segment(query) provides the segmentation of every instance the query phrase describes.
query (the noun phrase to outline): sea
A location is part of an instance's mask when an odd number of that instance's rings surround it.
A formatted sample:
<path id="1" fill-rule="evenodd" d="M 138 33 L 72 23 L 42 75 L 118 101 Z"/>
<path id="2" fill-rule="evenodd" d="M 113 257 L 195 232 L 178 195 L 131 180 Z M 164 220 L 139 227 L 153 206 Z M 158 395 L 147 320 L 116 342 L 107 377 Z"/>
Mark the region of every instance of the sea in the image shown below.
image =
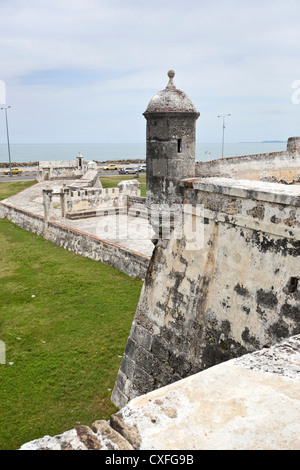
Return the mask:
<path id="1" fill-rule="evenodd" d="M 12 143 L 8 144 L 0 143 L 0 163 L 9 162 L 9 152 L 10 154 L 11 162 L 21 163 L 43 161 L 57 161 L 74 160 L 80 152 L 86 160 L 94 160 L 98 162 L 102 162 L 133 159 L 146 159 L 146 143 L 42 143 L 34 143 L 30 144 Z M 224 143 L 223 158 L 229 157 L 273 152 L 286 150 L 286 141 L 282 142 L 254 142 Z M 218 143 L 196 143 L 196 161 L 208 161 L 222 158 L 222 145 Z"/>

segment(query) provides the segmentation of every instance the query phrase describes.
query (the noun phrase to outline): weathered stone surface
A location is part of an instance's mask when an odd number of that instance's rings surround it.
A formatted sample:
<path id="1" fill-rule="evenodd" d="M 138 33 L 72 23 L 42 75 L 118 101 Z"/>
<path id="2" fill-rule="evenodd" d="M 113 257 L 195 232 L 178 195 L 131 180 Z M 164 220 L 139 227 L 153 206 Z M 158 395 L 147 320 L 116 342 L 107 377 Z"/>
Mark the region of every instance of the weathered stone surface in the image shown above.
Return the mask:
<path id="1" fill-rule="evenodd" d="M 87 171 L 93 169 L 97 170 L 95 163 L 84 160 L 80 153 L 74 161 L 40 161 L 38 169 L 38 175 L 37 177 L 38 181 L 46 181 L 64 179 L 71 179 L 82 178 Z"/>
<path id="2" fill-rule="evenodd" d="M 299 393 L 300 377 L 300 336 L 296 335 L 276 345 L 212 367 L 206 370 L 144 395 L 133 399 L 116 414 L 111 416 L 109 423 L 97 420 L 92 427 L 93 431 L 86 426 L 81 426 L 54 437 L 47 436 L 23 445 L 20 450 L 96 450 L 99 444 L 100 450 L 127 450 L 127 445 L 139 450 L 300 450 L 300 397 Z"/>
<path id="3" fill-rule="evenodd" d="M 75 428 L 77 433 L 78 437 L 83 444 L 86 448 L 88 450 L 99 450 L 103 447 L 102 446 L 99 440 L 90 428 L 87 426 L 82 425 Z"/>
<path id="4" fill-rule="evenodd" d="M 162 112 L 175 113 L 194 113 L 199 114 L 196 109 L 192 101 L 187 94 L 180 90 L 176 88 L 173 80 L 175 73 L 172 69 L 168 73 L 169 81 L 165 89 L 155 94 L 149 103 L 145 112 L 146 113 L 158 113 Z"/>
<path id="5" fill-rule="evenodd" d="M 166 203 L 181 203 L 181 197 L 179 183 L 182 178 L 193 177 L 195 169 L 195 141 L 196 123 L 199 113 L 188 96 L 182 91 L 177 89 L 173 82 L 174 72 L 169 70 L 169 82 L 165 89 L 157 93 L 150 102 L 144 114 L 147 121 L 147 168 L 146 172 L 147 180 L 147 206 L 152 215 L 155 211 L 154 205 Z"/>
<path id="6" fill-rule="evenodd" d="M 140 445 L 140 437 L 136 426 L 132 426 L 125 423 L 122 418 L 122 414 L 117 414 L 111 415 L 109 422 L 110 426 L 116 431 L 124 437 L 135 449 L 139 449 Z"/>
<path id="7" fill-rule="evenodd" d="M 183 378 L 219 363 L 278 342 L 285 338 L 299 333 L 300 305 L 299 280 L 300 266 L 300 186 L 285 186 L 257 181 L 234 180 L 227 178 L 204 178 L 183 182 L 185 204 L 195 208 L 201 204 L 202 210 L 194 219 L 194 225 L 200 237 L 199 249 L 189 249 L 190 225 L 183 225 L 184 236 L 178 237 L 175 231 L 171 233 L 169 240 L 159 239 L 155 247 L 133 323 L 140 326 L 139 332 L 134 326 L 131 330 L 123 360 L 127 367 L 121 369 L 126 375 L 126 390 L 137 395 L 145 393 Z M 145 354 L 138 353 L 145 342 L 146 337 L 152 348 Z M 115 390 L 111 398 L 118 407 L 117 394 Z M 284 223 L 293 214 L 293 226 Z M 127 392 L 121 388 L 123 405 L 123 399 Z M 228 213 L 229 206 L 235 210 Z M 117 380 L 115 388 L 120 387 Z"/>
<path id="8" fill-rule="evenodd" d="M 140 439 L 139 449 L 152 450 L 255 450 L 300 450 L 300 396 L 299 392 L 300 378 L 300 336 L 298 335 L 272 347 L 214 366 L 197 374 L 134 399 L 117 414 L 125 425 L 137 428 Z"/>
<path id="9" fill-rule="evenodd" d="M 223 177 L 239 179 L 268 181 L 270 182 L 286 184 L 292 184 L 300 181 L 300 164 L 299 137 L 293 137 L 288 139 L 287 144 L 287 150 L 285 151 L 254 155 L 218 159 L 208 162 L 197 162 L 195 169 L 196 176 L 203 177 Z"/>
<path id="10" fill-rule="evenodd" d="M 92 430 L 97 434 L 99 434 L 104 438 L 112 443 L 111 448 L 113 450 L 134 450 L 133 446 L 120 434 L 115 430 L 109 426 L 107 422 L 103 420 L 99 420 L 94 422 L 92 426 Z M 106 444 L 109 449 L 109 444 L 106 442 Z"/>
<path id="11" fill-rule="evenodd" d="M 134 450 L 131 444 L 121 435 L 117 431 L 110 427 L 106 421 L 101 420 L 94 422 L 91 429 L 87 426 L 83 425 L 53 437 L 47 436 L 27 443 L 21 446 L 20 450 L 97 450 Z M 120 429 L 129 429 L 128 425 L 119 426 Z M 134 437 L 135 435 L 132 431 L 131 435 Z"/>
<path id="12" fill-rule="evenodd" d="M 63 434 L 52 437 L 48 436 L 29 442 L 21 446 L 20 450 L 93 450 L 107 450 L 107 448 L 104 444 L 88 426 L 78 426 L 77 428 L 64 432 Z"/>

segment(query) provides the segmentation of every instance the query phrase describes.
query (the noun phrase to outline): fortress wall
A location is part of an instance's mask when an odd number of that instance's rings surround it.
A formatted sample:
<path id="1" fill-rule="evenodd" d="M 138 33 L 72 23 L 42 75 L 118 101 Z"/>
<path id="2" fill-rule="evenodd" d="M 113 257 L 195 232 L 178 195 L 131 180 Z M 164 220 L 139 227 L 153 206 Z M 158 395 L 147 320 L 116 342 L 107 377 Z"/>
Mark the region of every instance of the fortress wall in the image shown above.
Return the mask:
<path id="1" fill-rule="evenodd" d="M 132 277 L 144 279 L 149 261 L 149 257 L 133 251 L 118 245 L 98 238 L 75 229 L 53 221 L 49 223 L 45 234 L 45 238 L 72 252 L 92 259 L 96 261 L 100 261 L 121 271 Z"/>
<path id="2" fill-rule="evenodd" d="M 225 177 L 241 179 L 271 181 L 280 182 L 289 184 L 300 181 L 300 152 L 296 149 L 292 149 L 287 151 L 278 152 L 220 159 L 208 162 L 200 162 L 196 163 L 196 168 L 195 172 L 197 177 Z"/>
<path id="3" fill-rule="evenodd" d="M 298 187 L 250 181 L 214 178 L 185 180 L 182 185 L 185 206 L 191 210 L 193 225 L 186 221 L 181 235 L 173 231 L 169 239 L 159 239 L 152 256 L 112 396 L 113 403 L 122 408 L 130 399 L 198 372 L 219 363 L 271 345 L 300 332 L 299 314 L 300 310 L 300 201 Z M 195 248 L 192 242 L 194 236 L 199 244 L 199 232 L 202 236 L 202 242 Z"/>
<path id="4" fill-rule="evenodd" d="M 23 210 L 6 203 L 0 203 L 0 217 L 5 218 L 9 220 L 17 225 L 22 228 L 37 234 L 43 236 L 44 232 L 44 219 L 42 216 L 33 213 L 29 211 L 23 211 Z"/>
<path id="5" fill-rule="evenodd" d="M 96 261 L 100 261 L 121 271 L 132 277 L 144 279 L 149 261 L 149 257 L 118 245 L 101 239 L 51 220 L 45 223 L 44 217 L 15 207 L 7 203 L 0 203 L 0 217 L 9 219 L 14 223 L 24 229 L 35 233 L 58 245 L 75 253 L 92 259 Z"/>

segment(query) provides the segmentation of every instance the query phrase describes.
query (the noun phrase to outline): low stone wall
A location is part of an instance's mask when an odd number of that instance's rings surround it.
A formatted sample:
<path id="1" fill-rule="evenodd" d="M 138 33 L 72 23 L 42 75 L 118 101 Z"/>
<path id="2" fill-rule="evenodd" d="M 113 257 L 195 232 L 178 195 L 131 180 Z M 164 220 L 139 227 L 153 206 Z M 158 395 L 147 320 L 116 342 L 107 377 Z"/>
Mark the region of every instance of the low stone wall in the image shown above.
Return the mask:
<path id="1" fill-rule="evenodd" d="M 41 216 L 28 211 L 26 212 L 9 204 L 0 203 L 0 217 L 5 218 L 9 220 L 17 225 L 22 228 L 42 236 L 44 235 L 45 225 L 44 218 Z"/>
<path id="2" fill-rule="evenodd" d="M 109 265 L 123 272 L 132 277 L 144 279 L 149 262 L 149 257 L 132 251 L 121 246 L 98 238 L 87 234 L 78 230 L 72 229 L 57 222 L 50 221 L 45 232 L 45 238 L 57 244 L 62 247 L 75 253 Z"/>
<path id="3" fill-rule="evenodd" d="M 300 331 L 300 199 L 299 186 L 290 186 L 252 181 L 215 178 L 187 180 L 183 181 L 184 207 L 189 209 L 192 223 L 184 222 L 182 232 L 171 231 L 169 239 L 159 238 L 152 256 L 124 355 L 112 396 L 113 403 L 121 408 L 130 399 L 208 368 L 216 364 L 275 343 Z"/>
<path id="4" fill-rule="evenodd" d="M 52 220 L 45 222 L 44 217 L 20 209 L 6 203 L 0 203 L 0 214 L 1 218 L 7 218 L 22 228 L 33 232 L 62 247 L 80 255 L 102 262 L 122 271 L 132 277 L 144 279 L 149 262 L 150 257 L 135 252 L 113 243 L 98 238 Z"/>
<path id="5" fill-rule="evenodd" d="M 120 199 L 120 192 L 118 188 L 108 188 L 104 189 L 92 189 L 73 191 L 69 191 L 66 195 L 66 218 L 83 218 L 89 216 L 96 216 L 99 211 L 104 211 L 110 208 L 122 207 L 123 205 Z"/>
<path id="6" fill-rule="evenodd" d="M 91 217 L 100 215 L 104 215 L 110 211 L 121 213 L 121 212 L 126 213 L 134 203 L 136 211 L 143 211 L 145 203 L 145 198 L 141 198 L 140 193 L 140 183 L 135 180 L 129 180 L 119 183 L 117 188 L 89 188 L 74 190 L 72 185 L 66 190 L 64 190 L 64 194 L 66 211 L 66 217 L 71 219 L 80 218 Z"/>
<path id="7" fill-rule="evenodd" d="M 287 145 L 287 150 L 285 151 L 262 154 L 241 156 L 242 157 L 234 157 L 219 159 L 208 162 L 200 162 L 196 163 L 195 171 L 196 177 L 224 177 L 240 179 L 257 180 L 290 184 L 300 181 L 300 165 L 299 138 L 289 138 Z"/>

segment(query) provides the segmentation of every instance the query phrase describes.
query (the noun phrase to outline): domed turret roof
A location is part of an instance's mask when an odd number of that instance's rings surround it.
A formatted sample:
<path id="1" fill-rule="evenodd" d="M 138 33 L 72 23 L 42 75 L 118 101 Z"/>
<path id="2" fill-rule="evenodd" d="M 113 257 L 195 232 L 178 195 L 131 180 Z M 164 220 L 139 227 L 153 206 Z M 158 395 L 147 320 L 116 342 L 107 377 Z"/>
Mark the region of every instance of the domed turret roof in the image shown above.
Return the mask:
<path id="1" fill-rule="evenodd" d="M 170 112 L 195 113 L 199 114 L 190 98 L 181 90 L 177 89 L 173 81 L 175 73 L 172 69 L 168 73 L 169 81 L 165 89 L 156 93 L 150 101 L 146 110 L 144 114 L 150 113 L 165 112 Z"/>

